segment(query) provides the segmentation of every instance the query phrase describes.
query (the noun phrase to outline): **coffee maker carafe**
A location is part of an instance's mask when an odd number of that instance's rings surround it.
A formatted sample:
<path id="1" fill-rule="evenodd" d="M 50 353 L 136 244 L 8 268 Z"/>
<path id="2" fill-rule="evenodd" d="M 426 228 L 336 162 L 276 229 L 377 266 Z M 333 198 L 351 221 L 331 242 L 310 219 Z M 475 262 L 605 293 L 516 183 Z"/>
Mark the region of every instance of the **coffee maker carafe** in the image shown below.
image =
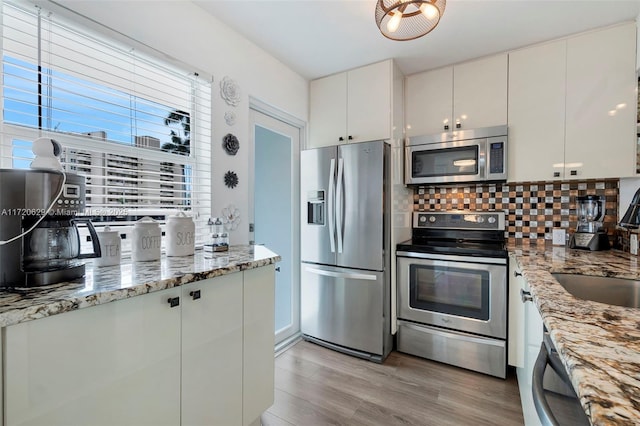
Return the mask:
<path id="1" fill-rule="evenodd" d="M 606 230 L 603 226 L 603 221 L 605 214 L 605 200 L 604 196 L 588 195 L 576 197 L 576 213 L 578 218 L 578 222 L 576 232 L 570 237 L 569 246 L 572 248 L 586 249 L 594 251 L 599 250 L 606 250 L 610 248 L 610 242 Z"/>
<path id="2" fill-rule="evenodd" d="M 0 210 L 3 216 L 0 225 L 0 241 L 6 241 L 0 247 L 0 287 L 26 287 L 46 285 L 66 281 L 70 281 L 83 276 L 86 272 L 83 259 L 100 256 L 100 248 L 97 234 L 89 219 L 76 217 L 85 208 L 85 177 L 49 170 L 26 170 L 0 169 Z M 78 230 L 78 223 L 86 225 L 92 240 L 93 252 L 86 254 L 80 253 L 80 236 Z M 14 238 L 22 234 L 21 238 Z"/>

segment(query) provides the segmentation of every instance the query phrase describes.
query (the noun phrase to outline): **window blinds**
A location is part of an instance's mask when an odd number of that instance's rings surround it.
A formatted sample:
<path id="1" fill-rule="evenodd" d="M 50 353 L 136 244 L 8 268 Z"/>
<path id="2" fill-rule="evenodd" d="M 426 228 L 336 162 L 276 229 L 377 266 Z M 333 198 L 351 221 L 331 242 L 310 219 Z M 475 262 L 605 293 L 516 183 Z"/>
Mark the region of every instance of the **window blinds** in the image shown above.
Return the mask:
<path id="1" fill-rule="evenodd" d="M 120 225 L 124 234 L 134 221 L 144 215 L 150 215 L 163 220 L 164 216 L 182 210 L 194 215 L 198 236 L 206 236 L 206 223 L 211 209 L 211 84 L 195 73 L 177 69 L 63 19 L 32 5 L 3 1 L 2 8 L 3 112 L 0 133 L 0 168 L 28 168 L 32 158 L 30 142 L 41 136 L 49 137 L 63 144 L 62 162 L 67 172 L 85 175 L 87 184 L 87 214 L 93 216 L 95 221 Z"/>

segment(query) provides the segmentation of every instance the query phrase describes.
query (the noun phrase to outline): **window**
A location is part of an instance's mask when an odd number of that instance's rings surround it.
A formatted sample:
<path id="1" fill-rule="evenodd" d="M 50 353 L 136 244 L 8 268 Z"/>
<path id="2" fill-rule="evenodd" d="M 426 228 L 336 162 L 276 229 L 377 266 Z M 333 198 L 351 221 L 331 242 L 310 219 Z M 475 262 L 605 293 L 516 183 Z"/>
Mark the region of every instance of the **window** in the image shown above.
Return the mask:
<path id="1" fill-rule="evenodd" d="M 64 145 L 61 160 L 66 172 L 85 176 L 87 187 L 87 214 L 93 216 L 94 221 L 120 226 L 123 233 L 127 232 L 134 221 L 147 214 L 161 219 L 181 209 L 193 215 L 200 236 L 206 235 L 206 224 L 211 206 L 211 84 L 196 73 L 181 70 L 90 32 L 69 21 L 28 4 L 4 2 L 2 6 L 3 19 L 2 34 L 2 117 L 0 149 L 0 166 L 6 168 L 28 168 L 32 158 L 31 142 L 41 136 L 50 137 Z"/>

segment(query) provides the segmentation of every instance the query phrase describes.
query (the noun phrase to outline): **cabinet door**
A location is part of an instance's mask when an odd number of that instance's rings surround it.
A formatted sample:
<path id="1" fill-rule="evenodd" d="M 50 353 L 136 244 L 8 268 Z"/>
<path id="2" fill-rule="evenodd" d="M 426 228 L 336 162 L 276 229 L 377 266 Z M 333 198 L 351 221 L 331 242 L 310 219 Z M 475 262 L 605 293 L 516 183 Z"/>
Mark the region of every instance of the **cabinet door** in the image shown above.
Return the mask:
<path id="1" fill-rule="evenodd" d="M 392 113 L 391 108 L 392 82 L 392 61 L 384 61 L 349 71 L 347 85 L 347 142 L 358 142 L 391 139 L 391 123 Z"/>
<path id="2" fill-rule="evenodd" d="M 336 145 L 340 143 L 346 143 L 347 123 L 347 73 L 345 72 L 311 81 L 310 86 L 310 135 L 309 148 Z"/>
<path id="3" fill-rule="evenodd" d="M 182 415 L 182 426 L 219 425 L 240 425 L 242 421 L 242 291 L 243 284 L 242 273 L 236 273 L 192 283 L 182 287 Z"/>
<path id="4" fill-rule="evenodd" d="M 532 393 L 532 378 L 534 365 L 538 355 L 543 339 L 543 322 L 537 308 L 533 302 L 524 302 L 525 322 L 524 330 L 525 338 L 524 367 L 516 369 L 523 413 L 526 426 L 540 426 L 540 422 L 534 405 Z M 524 288 L 526 292 L 530 290 L 528 284 L 524 279 Z"/>
<path id="5" fill-rule="evenodd" d="M 509 257 L 509 314 L 508 318 L 509 322 L 508 347 L 508 364 L 515 367 L 524 367 L 525 327 L 525 313 L 524 306 L 521 300 L 520 292 L 524 289 L 524 279 L 514 257 Z"/>
<path id="6" fill-rule="evenodd" d="M 275 268 L 273 264 L 267 266 L 248 270 L 244 272 L 244 332 L 243 359 L 243 425 L 251 425 L 268 408 L 274 403 L 274 365 L 275 357 L 274 350 L 275 322 L 274 311 L 275 289 Z"/>
<path id="7" fill-rule="evenodd" d="M 636 153 L 636 122 L 637 82 L 635 70 L 635 51 L 636 35 L 634 22 L 590 33 L 567 39 L 567 87 L 565 161 L 569 170 L 566 177 L 578 179 L 593 178 L 622 177 L 635 175 Z"/>
<path id="8" fill-rule="evenodd" d="M 508 99 L 509 163 L 508 180 L 518 182 L 562 178 L 564 173 L 565 91 L 566 59 L 566 41 L 562 40 L 516 51 L 509 54 L 509 92 Z"/>
<path id="9" fill-rule="evenodd" d="M 453 67 L 447 67 L 416 74 L 407 77 L 405 86 L 406 112 L 406 133 L 407 137 L 445 132 L 444 125 L 450 125 L 449 130 L 453 129 L 452 123 L 453 101 Z"/>
<path id="10" fill-rule="evenodd" d="M 454 131 L 458 120 L 462 129 L 470 129 L 493 126 L 504 125 L 507 121 L 507 54 L 502 54 L 453 66 L 453 122 Z"/>
<path id="11" fill-rule="evenodd" d="M 171 289 L 10 326 L 5 331 L 5 425 L 80 425 L 161 425 L 174 426 L 180 424 L 180 306 L 170 308 L 167 300 L 180 295 L 179 289 Z"/>

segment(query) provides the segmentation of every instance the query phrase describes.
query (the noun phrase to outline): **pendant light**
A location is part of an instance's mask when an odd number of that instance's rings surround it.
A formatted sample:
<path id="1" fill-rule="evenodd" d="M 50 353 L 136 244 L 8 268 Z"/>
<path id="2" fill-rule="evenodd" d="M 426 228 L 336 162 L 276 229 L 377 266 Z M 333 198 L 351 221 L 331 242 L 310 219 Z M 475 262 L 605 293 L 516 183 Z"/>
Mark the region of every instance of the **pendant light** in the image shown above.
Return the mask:
<path id="1" fill-rule="evenodd" d="M 416 39 L 432 31 L 438 24 L 446 6 L 446 0 L 430 0 L 424 1 L 402 0 L 378 0 L 375 13 L 376 17 L 376 23 L 382 34 L 389 39 L 402 41 Z"/>

